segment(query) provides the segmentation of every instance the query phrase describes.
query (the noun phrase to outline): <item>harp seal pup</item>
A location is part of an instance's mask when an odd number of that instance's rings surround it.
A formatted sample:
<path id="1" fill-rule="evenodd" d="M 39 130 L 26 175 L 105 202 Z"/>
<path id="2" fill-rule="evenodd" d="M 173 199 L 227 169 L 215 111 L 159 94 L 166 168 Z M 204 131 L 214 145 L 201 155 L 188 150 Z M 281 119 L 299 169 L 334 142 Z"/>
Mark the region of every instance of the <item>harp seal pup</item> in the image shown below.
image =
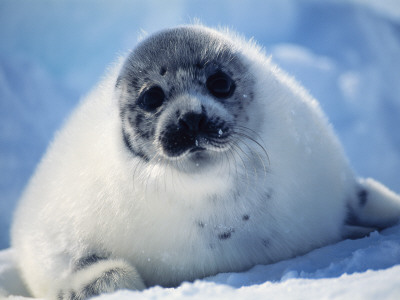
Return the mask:
<path id="1" fill-rule="evenodd" d="M 371 228 L 381 228 L 396 223 L 400 215 L 400 197 L 372 179 L 360 179 L 354 174 L 332 129 L 315 99 L 267 58 L 255 43 L 247 41 L 231 32 L 211 29 L 198 25 L 189 25 L 161 31 L 145 39 L 123 60 L 108 75 L 79 106 L 52 143 L 25 191 L 16 212 L 12 230 L 12 243 L 21 273 L 33 296 L 54 299 L 82 299 L 123 288 L 140 290 L 155 285 L 168 287 L 221 272 L 234 272 L 246 270 L 257 264 L 267 264 L 305 253 L 315 248 L 336 242 L 349 235 L 366 234 Z"/>

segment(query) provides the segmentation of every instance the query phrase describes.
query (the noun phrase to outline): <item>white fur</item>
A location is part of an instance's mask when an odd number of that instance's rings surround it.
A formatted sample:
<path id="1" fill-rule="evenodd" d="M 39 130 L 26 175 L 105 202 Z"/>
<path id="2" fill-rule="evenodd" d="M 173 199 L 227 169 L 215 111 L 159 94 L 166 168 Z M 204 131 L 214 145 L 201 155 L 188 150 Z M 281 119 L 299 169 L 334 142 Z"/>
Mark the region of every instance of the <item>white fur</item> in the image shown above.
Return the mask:
<path id="1" fill-rule="evenodd" d="M 399 218 L 400 198 L 373 181 L 359 182 L 353 173 L 331 128 L 315 100 L 295 82 L 270 61 L 255 45 L 229 33 L 256 79 L 255 99 L 250 110 L 252 127 L 262 138 L 270 160 L 260 163 L 261 152 L 255 154 L 243 146 L 242 150 L 252 155 L 243 155 L 232 163 L 226 160 L 197 174 L 188 175 L 163 165 L 146 164 L 128 154 L 121 138 L 121 125 L 114 87 L 120 63 L 79 106 L 51 145 L 25 192 L 15 216 L 12 234 L 12 242 L 22 274 L 33 295 L 40 297 L 54 293 L 56 279 L 71 280 L 71 285 L 81 285 L 89 280 L 105 266 L 94 266 L 72 280 L 72 263 L 88 253 L 100 253 L 123 259 L 134 268 L 148 285 L 175 285 L 184 280 L 191 280 L 220 272 L 245 270 L 257 264 L 265 264 L 291 257 L 341 239 L 349 199 L 353 198 L 359 185 L 363 185 L 385 204 L 388 198 L 391 204 L 381 205 L 375 202 L 366 207 L 368 217 L 375 214 L 376 221 Z M 218 234 L 231 233 L 232 239 L 218 240 Z M 243 221 L 243 215 L 249 215 L 249 221 Z M 127 288 L 126 284 L 116 285 L 120 288 Z"/>
<path id="2" fill-rule="evenodd" d="M 133 267 L 122 260 L 103 260 L 95 264 L 91 265 L 83 269 L 78 271 L 71 276 L 58 281 L 56 285 L 58 288 L 50 290 L 49 298 L 54 299 L 63 297 L 68 298 L 70 291 L 79 291 L 75 294 L 73 299 L 86 299 L 85 294 L 81 292 L 89 285 L 93 285 L 93 287 L 105 292 L 113 292 L 117 288 L 127 288 L 139 290 L 143 290 L 145 286 L 140 276 Z M 109 282 L 102 280 L 102 276 L 108 272 L 113 272 L 112 276 L 108 276 Z M 53 293 L 57 291 L 57 295 Z"/>
<path id="3" fill-rule="evenodd" d="M 370 224 L 377 226 L 384 227 L 391 223 L 393 223 L 399 218 L 400 214 L 399 196 L 380 183 L 371 178 L 365 179 L 360 179 L 360 183 L 369 193 L 369 201 L 365 205 L 358 209 L 357 215 L 361 222 L 367 225 Z"/>

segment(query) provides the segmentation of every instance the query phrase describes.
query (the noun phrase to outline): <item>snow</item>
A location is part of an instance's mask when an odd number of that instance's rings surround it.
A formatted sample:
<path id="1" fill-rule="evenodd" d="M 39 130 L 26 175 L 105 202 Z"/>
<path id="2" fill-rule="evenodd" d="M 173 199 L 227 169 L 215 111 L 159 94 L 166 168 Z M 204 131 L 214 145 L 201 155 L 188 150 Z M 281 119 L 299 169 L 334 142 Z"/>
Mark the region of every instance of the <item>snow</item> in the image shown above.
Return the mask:
<path id="1" fill-rule="evenodd" d="M 50 140 L 71 110 L 99 79 L 107 66 L 120 54 L 129 50 L 144 33 L 198 19 L 208 26 L 227 26 L 259 42 L 279 65 L 295 77 L 317 98 L 333 125 L 355 170 L 362 176 L 377 179 L 395 191 L 400 192 L 400 78 L 400 0 L 337 0 L 325 1 L 289 0 L 215 1 L 211 0 L 135 1 L 122 0 L 112 1 L 56 1 L 2 0 L 0 7 L 0 250 L 9 246 L 9 227 L 16 202 Z M 336 299 L 400 299 L 400 225 L 358 240 L 348 240 L 316 250 L 306 255 L 267 266 L 257 266 L 246 272 L 220 275 L 191 283 L 185 283 L 177 289 L 152 288 L 143 292 L 120 291 L 114 294 L 98 297 L 102 299 L 132 299 L 235 298 Z M 8 299 L 16 299 L 26 295 L 12 260 L 12 249 L 0 251 L 0 296 L 12 294 Z"/>
<path id="2" fill-rule="evenodd" d="M 400 295 L 400 225 L 379 232 L 373 232 L 367 237 L 356 240 L 345 240 L 336 244 L 317 249 L 305 255 L 270 265 L 258 265 L 246 272 L 221 274 L 191 283 L 183 283 L 179 288 L 170 288 L 154 287 L 141 292 L 122 290 L 112 294 L 102 295 L 96 298 L 105 300 L 142 299 L 228 299 L 232 300 L 241 299 L 305 299 L 398 299 Z M 16 272 L 12 259 L 12 250 L 2 250 L 0 254 L 0 295 L 16 294 L 27 296 L 26 292 Z M 24 298 L 8 297 L 8 299 L 28 299 Z"/>

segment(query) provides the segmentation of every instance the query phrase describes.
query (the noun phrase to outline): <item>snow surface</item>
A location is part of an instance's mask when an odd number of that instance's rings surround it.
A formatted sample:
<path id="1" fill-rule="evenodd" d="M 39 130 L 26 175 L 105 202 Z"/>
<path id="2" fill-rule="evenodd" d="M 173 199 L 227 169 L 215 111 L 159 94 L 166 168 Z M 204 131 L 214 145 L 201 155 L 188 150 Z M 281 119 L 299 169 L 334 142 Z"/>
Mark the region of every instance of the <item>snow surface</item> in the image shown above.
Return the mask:
<path id="1" fill-rule="evenodd" d="M 380 232 L 374 232 L 362 239 L 354 240 L 347 240 L 312 251 L 306 255 L 269 265 L 259 265 L 246 272 L 240 273 L 224 273 L 190 283 L 183 283 L 179 288 L 168 288 L 154 287 L 142 292 L 138 292 L 123 290 L 110 294 L 102 295 L 96 298 L 104 300 L 137 299 L 230 299 L 333 299 L 400 299 L 400 224 Z M 0 297 L 15 294 L 20 297 L 10 296 L 6 299 L 26 299 L 27 293 L 17 274 L 12 258 L 12 250 L 2 250 L 0 254 Z"/>
<path id="2" fill-rule="evenodd" d="M 9 227 L 16 202 L 51 138 L 75 105 L 99 79 L 106 68 L 120 53 L 124 53 L 135 45 L 139 35 L 175 25 L 191 22 L 197 18 L 209 26 L 228 26 L 249 37 L 254 37 L 282 67 L 297 78 L 320 102 L 341 140 L 355 170 L 363 177 L 372 177 L 400 193 L 400 8 L 400 0 L 339 0 L 323 1 L 301 0 L 264 0 L 241 1 L 237 0 L 105 1 L 1 0 L 0 5 L 0 250 L 9 247 Z M 99 297 L 103 299 L 162 299 L 203 298 L 255 299 L 259 298 L 326 299 L 400 299 L 400 225 L 359 240 L 348 240 L 316 250 L 304 256 L 266 266 L 258 266 L 245 273 L 222 274 L 192 283 L 186 283 L 176 289 L 152 288 L 141 293 L 125 291 Z M 26 296 L 12 260 L 12 250 L 2 250 L 0 254 L 0 297 L 10 294 Z M 8 299 L 20 299 L 11 295 Z"/>

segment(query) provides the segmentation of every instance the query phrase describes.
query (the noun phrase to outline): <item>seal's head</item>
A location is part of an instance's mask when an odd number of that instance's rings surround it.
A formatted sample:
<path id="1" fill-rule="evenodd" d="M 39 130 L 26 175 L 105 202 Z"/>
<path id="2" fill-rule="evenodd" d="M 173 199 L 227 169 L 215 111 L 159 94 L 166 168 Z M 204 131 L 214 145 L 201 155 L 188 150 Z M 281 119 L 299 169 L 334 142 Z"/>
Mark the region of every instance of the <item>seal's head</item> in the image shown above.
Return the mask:
<path id="1" fill-rule="evenodd" d="M 165 162 L 182 171 L 200 170 L 199 165 L 205 166 L 222 160 L 239 149 L 238 141 L 246 135 L 245 128 L 249 118 L 248 105 L 253 99 L 253 78 L 249 73 L 243 55 L 230 39 L 218 32 L 198 26 L 186 26 L 163 31 L 144 40 L 131 52 L 123 66 L 117 82 L 117 88 L 119 92 L 120 112 L 125 143 L 133 154 L 147 161 Z"/>

